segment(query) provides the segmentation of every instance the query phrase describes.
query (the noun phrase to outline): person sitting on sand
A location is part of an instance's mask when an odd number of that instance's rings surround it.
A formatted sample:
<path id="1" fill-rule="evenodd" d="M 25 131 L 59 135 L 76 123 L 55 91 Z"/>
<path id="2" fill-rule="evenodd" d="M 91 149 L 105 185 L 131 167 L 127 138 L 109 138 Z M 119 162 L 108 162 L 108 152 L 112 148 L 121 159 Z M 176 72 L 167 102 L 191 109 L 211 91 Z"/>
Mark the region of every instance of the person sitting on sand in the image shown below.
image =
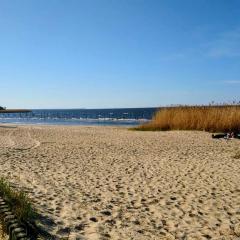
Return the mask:
<path id="1" fill-rule="evenodd" d="M 234 132 L 229 132 L 229 134 L 228 132 L 224 138 L 227 139 L 227 140 L 235 138 L 234 137 Z"/>
<path id="2" fill-rule="evenodd" d="M 230 138 L 234 138 L 234 132 L 231 132 L 230 134 Z"/>
<path id="3" fill-rule="evenodd" d="M 228 133 L 222 133 L 212 134 L 212 138 L 219 138 L 217 139 L 222 138 L 227 139 L 231 139 L 235 137 L 235 135 L 238 136 L 237 134 L 234 134 L 234 132 L 230 132 Z"/>

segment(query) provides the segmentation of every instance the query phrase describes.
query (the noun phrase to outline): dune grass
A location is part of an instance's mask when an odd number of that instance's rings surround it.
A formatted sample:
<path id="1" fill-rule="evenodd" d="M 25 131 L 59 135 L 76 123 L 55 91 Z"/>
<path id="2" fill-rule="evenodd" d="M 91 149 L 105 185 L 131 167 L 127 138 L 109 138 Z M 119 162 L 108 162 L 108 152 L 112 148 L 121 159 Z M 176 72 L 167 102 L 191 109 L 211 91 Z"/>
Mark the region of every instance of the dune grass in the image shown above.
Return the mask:
<path id="1" fill-rule="evenodd" d="M 236 132 L 240 132 L 240 105 L 231 106 L 227 105 L 225 106 L 185 106 L 164 108 L 159 110 L 154 116 L 152 120 L 148 123 L 142 125 L 138 127 L 134 128 L 134 130 L 150 131 L 167 130 L 197 130 L 213 132 L 230 132 L 228 131 Z"/>
<path id="2" fill-rule="evenodd" d="M 11 187 L 9 183 L 3 178 L 0 178 L 0 194 L 2 197 L 10 207 L 17 218 L 21 221 L 27 222 L 33 218 L 35 214 L 30 200 L 27 196 L 23 191 L 17 191 Z"/>

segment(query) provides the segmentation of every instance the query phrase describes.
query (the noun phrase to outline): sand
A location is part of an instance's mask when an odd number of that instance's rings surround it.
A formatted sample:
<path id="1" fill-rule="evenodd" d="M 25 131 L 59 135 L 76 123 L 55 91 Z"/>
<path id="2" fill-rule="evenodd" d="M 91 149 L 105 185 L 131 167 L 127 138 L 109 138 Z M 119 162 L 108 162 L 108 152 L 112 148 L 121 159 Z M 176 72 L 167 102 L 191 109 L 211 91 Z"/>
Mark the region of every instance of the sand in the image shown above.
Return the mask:
<path id="1" fill-rule="evenodd" d="M 14 185 L 25 190 L 31 198 L 35 207 L 42 217 L 38 222 L 57 239 L 63 238 L 74 239 L 145 239 L 240 239 L 240 141 L 236 139 L 227 141 L 223 139 L 212 139 L 210 133 L 189 131 L 155 132 L 137 132 L 118 127 L 74 127 L 52 126 L 19 126 L 12 128 L 0 127 L 0 166 L 1 176 L 5 176 Z"/>
<path id="2" fill-rule="evenodd" d="M 0 226 L 0 240 L 8 240 L 9 238 L 7 235 L 3 233 L 1 223 Z"/>

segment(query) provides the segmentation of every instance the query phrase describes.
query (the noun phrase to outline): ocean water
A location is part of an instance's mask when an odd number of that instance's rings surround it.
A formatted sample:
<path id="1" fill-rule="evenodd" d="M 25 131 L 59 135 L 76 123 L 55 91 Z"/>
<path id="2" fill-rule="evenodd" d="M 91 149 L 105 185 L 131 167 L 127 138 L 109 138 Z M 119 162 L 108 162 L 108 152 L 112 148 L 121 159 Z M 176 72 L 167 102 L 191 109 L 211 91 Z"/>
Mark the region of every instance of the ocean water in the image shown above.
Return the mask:
<path id="1" fill-rule="evenodd" d="M 33 110 L 29 113 L 22 113 L 6 114 L 0 113 L 0 123 L 28 124 L 54 125 L 104 125 L 111 126 L 109 125 L 131 126 L 135 126 L 141 124 L 150 120 L 158 108 L 123 108 L 121 109 L 49 109 Z"/>

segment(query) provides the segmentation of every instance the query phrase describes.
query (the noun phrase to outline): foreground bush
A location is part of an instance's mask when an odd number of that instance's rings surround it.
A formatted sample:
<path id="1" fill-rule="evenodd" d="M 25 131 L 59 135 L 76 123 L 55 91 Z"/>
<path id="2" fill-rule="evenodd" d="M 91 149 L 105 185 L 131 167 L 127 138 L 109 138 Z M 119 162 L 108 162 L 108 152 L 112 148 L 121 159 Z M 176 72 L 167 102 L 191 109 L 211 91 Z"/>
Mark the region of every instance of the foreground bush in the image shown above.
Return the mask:
<path id="1" fill-rule="evenodd" d="M 10 185 L 5 179 L 1 178 L 0 179 L 0 194 L 8 204 L 9 205 L 16 216 L 20 221 L 28 221 L 34 217 L 34 212 L 30 201 L 26 194 L 24 192 L 20 191 L 19 192 L 13 189 Z"/>
<path id="2" fill-rule="evenodd" d="M 135 128 L 135 130 L 150 130 L 154 131 L 159 130 L 202 130 L 212 132 L 227 132 L 231 131 L 236 132 L 240 132 L 240 106 L 188 106 L 186 107 L 176 107 L 164 108 L 158 111 L 153 118 L 151 122 L 148 123 Z"/>

